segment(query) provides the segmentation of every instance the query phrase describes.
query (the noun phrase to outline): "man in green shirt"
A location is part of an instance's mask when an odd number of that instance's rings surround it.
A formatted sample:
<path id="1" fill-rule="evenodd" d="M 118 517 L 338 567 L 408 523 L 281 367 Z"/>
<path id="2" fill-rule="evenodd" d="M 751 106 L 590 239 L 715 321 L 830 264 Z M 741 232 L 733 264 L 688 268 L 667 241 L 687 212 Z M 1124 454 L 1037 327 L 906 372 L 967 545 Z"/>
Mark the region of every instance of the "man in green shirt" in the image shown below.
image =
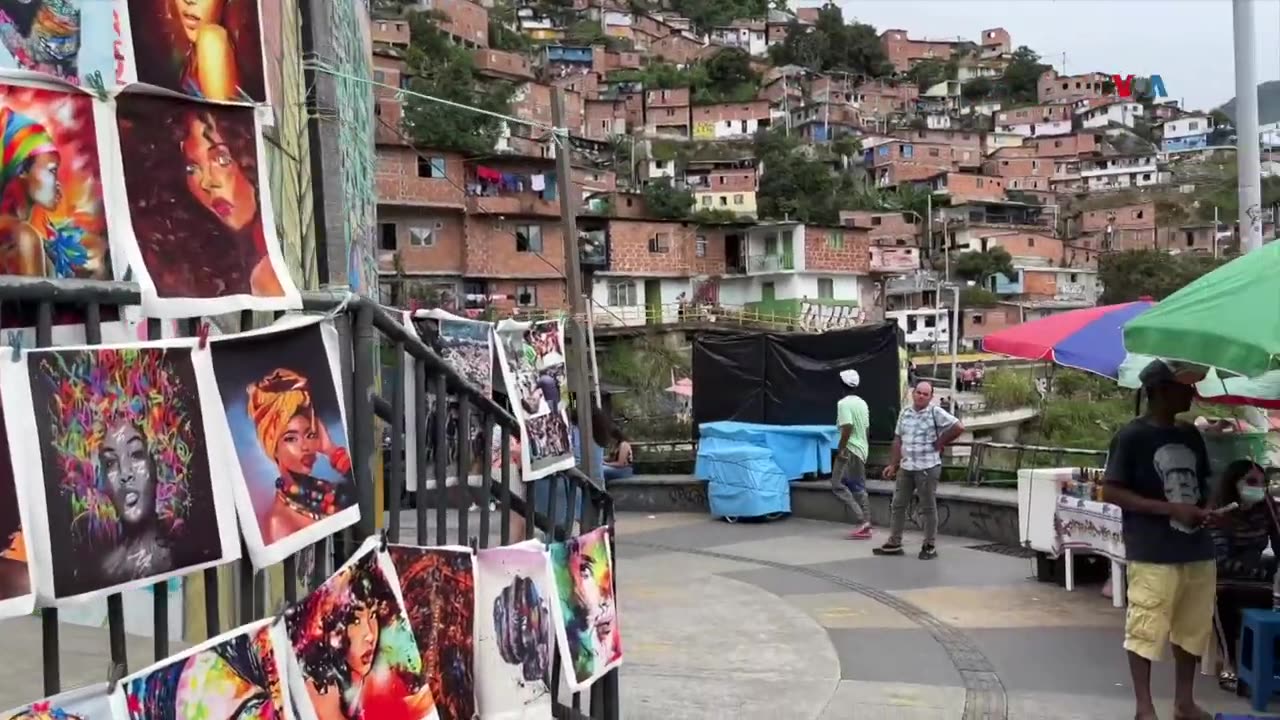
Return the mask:
<path id="1" fill-rule="evenodd" d="M 851 369 L 840 372 L 841 380 L 851 391 L 837 403 L 837 424 L 840 430 L 839 450 L 833 467 L 831 486 L 833 493 L 844 503 L 852 517 L 854 528 L 849 534 L 850 539 L 864 540 L 873 537 L 869 519 L 869 500 L 865 485 L 865 464 L 868 452 L 869 409 L 867 403 L 852 391 L 859 386 L 860 378 L 856 370 Z"/>

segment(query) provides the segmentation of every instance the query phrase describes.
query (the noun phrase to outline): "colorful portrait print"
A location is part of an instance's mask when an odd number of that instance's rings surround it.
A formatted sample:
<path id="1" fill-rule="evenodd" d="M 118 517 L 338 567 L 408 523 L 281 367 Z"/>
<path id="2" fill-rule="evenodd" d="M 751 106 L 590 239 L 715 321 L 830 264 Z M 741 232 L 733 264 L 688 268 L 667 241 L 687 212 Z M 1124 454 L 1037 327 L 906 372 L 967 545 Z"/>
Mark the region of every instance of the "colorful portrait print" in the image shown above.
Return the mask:
<path id="1" fill-rule="evenodd" d="M 525 481 L 535 480 L 572 467 L 575 463 L 570 442 L 567 413 L 567 394 L 562 321 L 523 323 L 506 320 L 497 326 L 499 358 L 507 393 L 511 400 L 513 413 L 523 427 L 522 476 Z"/>
<path id="2" fill-rule="evenodd" d="M 45 74 L 64 82 L 87 85 L 100 80 L 106 86 L 113 86 L 116 76 L 115 46 L 118 34 L 113 18 L 113 3 L 84 0 L 0 0 L 0 69 L 21 70 Z"/>
<path id="3" fill-rule="evenodd" d="M 36 548 L 39 572 L 39 593 L 50 600 L 101 595 L 114 588 L 134 587 L 239 557 L 232 505 L 224 490 L 226 475 L 215 477 L 210 462 L 211 449 L 224 450 L 204 421 L 211 413 L 200 405 L 202 390 L 213 392 L 212 372 L 206 352 L 194 353 L 195 340 L 127 347 L 117 346 L 30 351 L 0 372 L 6 400 L 6 422 L 16 475 L 42 479 L 44 494 L 32 502 L 37 526 L 49 534 L 27 545 Z"/>
<path id="4" fill-rule="evenodd" d="M 290 681 L 303 720 L 418 720 L 438 717 L 415 639 L 404 612 L 390 559 L 378 551 L 378 540 L 372 537 L 357 553 L 352 560 L 300 603 L 286 611 L 285 619 L 297 673 Z"/>
<path id="5" fill-rule="evenodd" d="M 119 708 L 117 717 L 135 720 L 286 720 L 287 692 L 280 659 L 275 646 L 275 636 L 282 634 L 272 618 L 226 633 L 175 659 L 166 660 L 120 681 L 112 702 Z"/>
<path id="6" fill-rule="evenodd" d="M 315 321 L 241 334 L 211 342 L 214 369 L 243 480 L 236 488 L 237 504 L 250 557 L 259 568 L 270 565 L 359 520 L 360 515 L 347 442 L 345 416 L 340 402 L 338 336 L 331 324 Z"/>
<path id="7" fill-rule="evenodd" d="M 475 611 L 474 557 L 470 549 L 441 547 L 429 548 L 393 545 L 387 548 L 398 576 L 407 614 L 419 649 L 440 720 L 468 720 L 476 715 L 473 635 Z"/>
<path id="8" fill-rule="evenodd" d="M 130 33 L 138 82 L 150 84 L 203 100 L 226 102 L 261 103 L 266 101 L 258 0 L 128 0 Z"/>
<path id="9" fill-rule="evenodd" d="M 241 310 L 283 310 L 300 308 L 301 300 L 284 264 L 270 209 L 270 194 L 261 178 L 266 170 L 254 108 L 210 105 L 175 98 L 126 94 L 117 99 L 117 117 L 131 233 L 120 242 L 131 251 L 130 264 L 143 290 L 143 307 L 151 317 L 212 315 Z"/>
<path id="10" fill-rule="evenodd" d="M 107 685 L 104 683 L 76 689 L 21 707 L 0 713 L 0 720 L 114 720 L 111 711 Z"/>
<path id="11" fill-rule="evenodd" d="M 26 552 L 25 533 L 26 499 L 15 480 L 10 458 L 7 435 L 0 432 L 0 619 L 30 613 L 34 606 L 32 594 L 31 569 Z M 3 425 L 3 415 L 0 409 L 0 425 Z"/>
<path id="12" fill-rule="evenodd" d="M 480 716 L 485 718 L 514 719 L 551 718 L 549 679 L 552 653 L 552 608 L 554 590 L 546 549 L 538 541 L 528 541 L 513 546 L 479 550 L 476 555 L 476 614 L 475 619 L 476 693 Z"/>
<path id="13" fill-rule="evenodd" d="M 17 275 L 62 278 L 112 279 L 112 272 L 103 202 L 96 126 L 91 95 L 10 84 L 0 84 L 0 272 Z"/>
<path id="14" fill-rule="evenodd" d="M 596 680 L 621 663 L 622 652 L 613 575 L 610 530 L 606 526 L 549 546 L 558 603 L 557 632 L 571 690 L 578 691 L 588 687 Z"/>

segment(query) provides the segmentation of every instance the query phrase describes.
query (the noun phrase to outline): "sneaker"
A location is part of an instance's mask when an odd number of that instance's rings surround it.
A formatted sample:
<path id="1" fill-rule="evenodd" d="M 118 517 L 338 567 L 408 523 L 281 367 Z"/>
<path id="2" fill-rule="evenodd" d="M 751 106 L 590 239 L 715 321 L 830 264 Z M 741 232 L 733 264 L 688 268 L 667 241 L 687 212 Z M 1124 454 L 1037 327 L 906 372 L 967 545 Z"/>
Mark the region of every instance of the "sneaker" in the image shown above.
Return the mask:
<path id="1" fill-rule="evenodd" d="M 934 545 L 923 545 L 917 557 L 922 560 L 930 560 L 937 557 L 937 552 Z"/>
<path id="2" fill-rule="evenodd" d="M 901 544 L 887 543 L 884 545 L 873 549 L 873 554 L 880 556 L 900 556 L 904 554 Z"/>
<path id="3" fill-rule="evenodd" d="M 870 523 L 865 523 L 850 532 L 847 537 L 853 540 L 867 540 L 872 538 L 872 529 Z"/>

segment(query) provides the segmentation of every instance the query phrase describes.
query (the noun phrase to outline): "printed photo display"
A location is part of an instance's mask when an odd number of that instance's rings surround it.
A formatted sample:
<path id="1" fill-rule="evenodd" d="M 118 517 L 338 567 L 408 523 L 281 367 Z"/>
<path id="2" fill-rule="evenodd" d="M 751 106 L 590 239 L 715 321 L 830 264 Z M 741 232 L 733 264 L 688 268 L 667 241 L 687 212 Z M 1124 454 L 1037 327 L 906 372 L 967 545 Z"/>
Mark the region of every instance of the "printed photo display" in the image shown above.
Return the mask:
<path id="1" fill-rule="evenodd" d="M 404 313 L 405 323 L 450 366 L 487 396 L 492 396 L 493 378 L 493 327 L 491 323 L 458 317 L 442 310 L 435 309 Z M 425 463 L 428 490 L 437 487 L 436 469 L 437 449 L 435 440 L 438 421 L 432 386 L 427 385 L 426 446 L 420 454 L 415 442 L 406 443 L 406 477 L 417 486 L 417 462 Z M 501 478 L 500 431 L 493 425 L 489 451 L 484 449 L 483 428 L 474 410 L 470 424 L 469 466 L 467 476 L 468 485 L 477 486 L 482 482 L 483 464 L 488 457 L 493 478 Z M 459 413 L 456 396 L 451 394 L 448 400 L 445 428 L 447 440 L 446 471 L 446 486 L 458 484 L 459 442 Z M 416 438 L 416 414 L 412 407 L 405 407 L 406 438 Z M 413 358 L 406 354 L 405 375 L 407 384 L 414 382 Z"/>
<path id="2" fill-rule="evenodd" d="M 116 3 L 78 0 L 0 0 L 0 69 L 41 73 L 64 82 L 80 85 L 88 85 L 98 82 L 107 87 L 115 86 L 118 75 L 115 49 L 119 36 L 115 24 Z"/>
<path id="3" fill-rule="evenodd" d="M 408 618 L 414 634 L 440 720 L 471 720 L 476 712 L 473 637 L 475 609 L 474 556 L 470 549 L 463 547 L 421 547 L 394 545 L 387 548 L 398 576 Z"/>
<path id="4" fill-rule="evenodd" d="M 548 554 L 544 546 L 536 540 L 505 547 L 479 550 L 476 555 L 476 601 L 475 634 L 477 700 L 481 717 L 491 720 L 532 720 L 552 717 L 552 700 L 548 684 L 552 654 L 552 618 L 555 588 L 550 575 Z"/>
<path id="5" fill-rule="evenodd" d="M 26 548 L 35 562 L 37 596 L 43 603 L 102 596 L 114 590 L 141 586 L 239 558 L 240 550 L 230 489 L 234 478 L 226 464 L 209 460 L 229 456 L 215 382 L 208 351 L 198 351 L 195 339 L 122 346 L 101 346 L 25 351 L 19 362 L 0 363 L 0 384 L 5 400 L 5 417 L 15 477 L 29 478 L 32 487 L 43 487 L 43 496 L 31 498 L 31 539 Z"/>
<path id="6" fill-rule="evenodd" d="M 210 342 L 220 396 L 243 479 L 235 485 L 236 502 L 248 553 L 257 568 L 268 566 L 360 520 L 339 384 L 340 372 L 337 331 L 319 318 L 294 319 L 280 326 L 231 336 Z"/>
<path id="7" fill-rule="evenodd" d="M 415 638 L 406 616 L 394 568 L 387 554 L 379 551 L 379 539 L 371 537 L 336 574 L 296 605 L 286 611 L 285 619 L 294 661 L 290 663 L 290 687 L 302 720 L 419 720 L 438 718 Z"/>
<path id="8" fill-rule="evenodd" d="M 276 649 L 286 647 L 282 623 L 273 618 L 233 630 L 180 654 L 157 663 L 120 681 L 110 698 L 116 718 L 131 720 L 211 720 L 251 718 L 255 720 L 285 720 L 292 716 L 286 711 L 290 706 L 282 656 Z"/>
<path id="9" fill-rule="evenodd" d="M 121 234 L 116 245 L 124 249 L 143 294 L 143 309 L 149 316 L 166 318 L 213 315 L 249 309 L 261 311 L 299 309 L 302 300 L 287 270 L 275 229 L 258 123 L 253 107 L 215 106 L 171 97 L 124 94 L 117 99 L 117 117 L 126 199 L 108 199 L 109 206 L 127 211 L 127 217 L 112 225 Z"/>
<path id="10" fill-rule="evenodd" d="M 91 94 L 33 84 L 0 83 L 0 224 L 0 273 L 14 275 L 61 278 L 113 279 L 103 195 L 98 126 Z"/>
<path id="11" fill-rule="evenodd" d="M 111 711 L 109 697 L 109 688 L 105 682 L 70 691 L 17 708 L 0 713 L 0 720 L 116 720 Z"/>
<path id="12" fill-rule="evenodd" d="M 261 103 L 266 101 L 261 30 L 258 0 L 128 0 L 127 34 L 133 54 L 134 80 L 203 100 L 226 102 Z"/>
<path id="13" fill-rule="evenodd" d="M 0 619 L 30 614 L 34 608 L 34 597 L 32 579 L 32 568 L 28 561 L 25 531 L 30 525 L 27 509 L 30 501 L 27 497 L 26 483 L 16 483 L 10 458 L 7 434 L 0 433 Z M 3 424 L 2 408 L 0 408 L 0 425 Z"/>
<path id="14" fill-rule="evenodd" d="M 556 626 L 561 658 L 569 688 L 575 692 L 583 690 L 622 662 L 621 635 L 619 631 L 613 570 L 610 528 L 603 527 L 548 546 L 558 601 Z"/>
<path id="15" fill-rule="evenodd" d="M 500 364 L 514 415 L 524 429 L 521 451 L 523 480 L 529 482 L 572 467 L 575 463 L 570 442 L 568 422 L 563 323 L 559 320 L 525 323 L 505 320 L 497 326 Z"/>

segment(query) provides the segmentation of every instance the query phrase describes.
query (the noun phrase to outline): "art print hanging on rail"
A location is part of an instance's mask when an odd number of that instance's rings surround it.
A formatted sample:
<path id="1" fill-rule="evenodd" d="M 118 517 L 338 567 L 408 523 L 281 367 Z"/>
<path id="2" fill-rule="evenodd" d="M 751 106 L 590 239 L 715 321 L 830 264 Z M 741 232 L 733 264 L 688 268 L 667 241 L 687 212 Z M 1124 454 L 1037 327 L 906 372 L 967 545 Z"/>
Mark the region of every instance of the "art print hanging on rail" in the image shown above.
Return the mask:
<path id="1" fill-rule="evenodd" d="M 93 96 L 62 84 L 6 81 L 0 83 L 0 239 L 0 273 L 36 277 L 114 280 L 103 192 L 103 148 L 113 148 L 114 121 L 107 106 L 93 101 Z"/>
<path id="2" fill-rule="evenodd" d="M 109 88 L 116 84 L 123 68 L 123 58 L 117 56 L 120 34 L 115 13 L 121 8 L 116 2 L 95 0 L 0 0 L 0 70 L 20 71 L 43 75 L 71 84 L 87 86 L 98 84 Z"/>
<path id="3" fill-rule="evenodd" d="M 496 327 L 501 368 L 514 415 L 524 429 L 521 445 L 522 479 L 527 483 L 570 468 L 576 464 L 570 442 L 567 412 L 567 396 L 563 322 L 558 320 L 527 323 L 505 320 Z"/>
<path id="4" fill-rule="evenodd" d="M 505 547 L 478 550 L 476 557 L 476 603 L 475 636 L 477 697 L 480 716 L 486 720 L 544 720 L 552 717 L 552 701 L 548 680 L 551 668 L 554 589 L 546 547 L 536 540 Z"/>
<path id="5" fill-rule="evenodd" d="M 127 55 L 133 59 L 125 81 L 143 83 L 205 101 L 244 103 L 263 103 L 267 101 L 265 84 L 259 0 L 127 0 L 128 10 L 121 29 Z"/>
<path id="6" fill-rule="evenodd" d="M 7 430 L 15 474 L 44 492 L 31 500 L 31 537 L 27 550 L 35 564 L 37 597 L 44 604 L 103 596 L 113 591 L 143 586 L 237 559 L 240 553 L 232 496 L 233 468 L 211 459 L 232 457 L 233 449 L 226 446 L 224 422 L 209 354 L 191 340 L 24 351 L 18 361 L 0 361 L 0 391 L 4 398 Z"/>
<path id="7" fill-rule="evenodd" d="M 248 309 L 262 311 L 300 309 L 302 300 L 289 274 L 276 234 L 259 124 L 252 107 L 215 106 L 173 97 L 126 93 L 117 98 L 117 114 L 124 188 L 108 188 L 108 204 L 112 211 L 112 227 L 141 288 L 143 310 L 150 317 L 186 317 L 215 315 Z"/>
<path id="8" fill-rule="evenodd" d="M 390 545 L 388 551 L 396 570 L 409 621 L 416 639 L 437 711 L 441 720 L 469 720 L 475 716 L 474 632 L 475 606 L 474 555 L 468 547 L 425 547 Z"/>
<path id="9" fill-rule="evenodd" d="M 284 669 L 284 650 L 287 646 L 282 623 L 275 617 L 229 631 L 175 656 L 167 658 L 121 680 L 110 697 L 116 718 L 123 720 L 176 720 L 219 719 L 288 720 L 290 703 Z"/>
<path id="10" fill-rule="evenodd" d="M 31 526 L 29 509 L 28 484 L 16 482 L 10 458 L 7 433 L 0 437 L 0 619 L 30 614 L 34 608 L 33 569 L 28 558 L 26 534 Z M 3 432 L 3 412 L 0 408 L 0 433 Z"/>
<path id="11" fill-rule="evenodd" d="M 609 527 L 602 527 L 561 542 L 552 543 L 548 548 L 558 601 L 555 625 L 567 684 L 572 692 L 584 690 L 622 662 L 622 647 L 618 619 L 610 531 Z"/>
<path id="12" fill-rule="evenodd" d="M 463 318 L 438 309 L 403 312 L 405 325 L 451 367 L 487 397 L 492 397 L 494 367 L 493 358 L 493 323 Z M 417 488 L 418 462 L 424 463 L 428 490 L 438 487 L 436 466 L 437 454 L 436 431 L 438 422 L 434 390 L 429 378 L 424 390 L 427 405 L 426 418 L 426 446 L 419 453 L 416 442 L 416 413 L 412 403 L 406 403 L 405 415 L 406 459 L 406 475 L 412 487 Z M 467 473 L 467 483 L 475 488 L 481 486 L 484 458 L 489 458 L 492 479 L 501 479 L 501 442 L 499 426 L 491 425 L 491 443 L 487 452 L 484 447 L 483 430 L 478 409 L 473 408 L 470 417 L 469 467 Z M 446 487 L 458 484 L 460 414 L 456 395 L 449 394 L 446 409 Z M 405 354 L 405 387 L 414 387 L 414 361 L 411 355 Z"/>
<path id="13" fill-rule="evenodd" d="M 369 538 L 343 567 L 303 600 L 286 611 L 285 618 L 291 650 L 290 685 L 301 720 L 434 720 L 438 718 L 418 647 L 405 613 L 395 569 L 387 553 L 379 551 L 379 538 Z"/>
<path id="14" fill-rule="evenodd" d="M 108 688 L 106 682 L 65 692 L 51 697 L 0 713 L 0 720 L 116 720 L 111 711 Z"/>
<path id="15" fill-rule="evenodd" d="M 215 375 L 242 478 L 235 485 L 236 504 L 248 553 L 256 568 L 271 565 L 357 522 L 360 518 L 342 400 L 338 334 L 331 323 L 318 318 L 290 318 L 266 329 L 229 336 L 210 342 Z"/>

